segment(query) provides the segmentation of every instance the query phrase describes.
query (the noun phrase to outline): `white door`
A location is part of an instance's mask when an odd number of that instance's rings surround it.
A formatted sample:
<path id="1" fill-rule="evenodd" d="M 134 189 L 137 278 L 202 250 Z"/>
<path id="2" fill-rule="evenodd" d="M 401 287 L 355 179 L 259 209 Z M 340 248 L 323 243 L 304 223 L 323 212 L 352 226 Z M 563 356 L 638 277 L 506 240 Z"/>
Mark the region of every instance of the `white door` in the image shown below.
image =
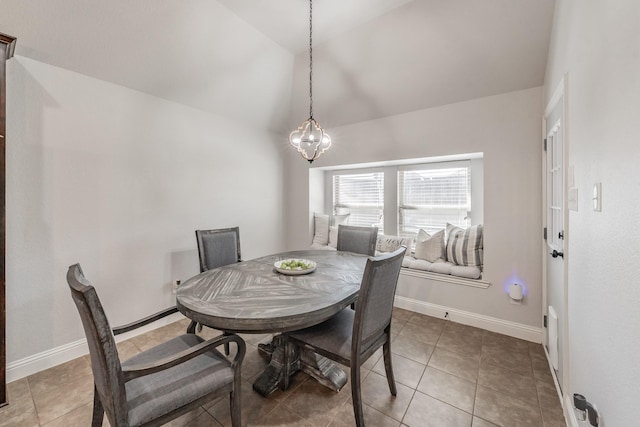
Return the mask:
<path id="1" fill-rule="evenodd" d="M 565 277 L 566 260 L 565 249 L 566 228 L 565 179 L 564 102 L 563 96 L 555 97 L 555 103 L 551 103 L 545 114 L 545 130 L 546 134 L 545 145 L 545 180 L 546 184 L 545 217 L 546 236 L 545 241 L 546 265 L 546 307 L 544 307 L 547 323 L 545 345 L 559 385 L 562 391 L 565 385 L 563 379 L 565 367 L 563 361 L 565 356 L 566 346 L 565 326 L 567 313 Z"/>

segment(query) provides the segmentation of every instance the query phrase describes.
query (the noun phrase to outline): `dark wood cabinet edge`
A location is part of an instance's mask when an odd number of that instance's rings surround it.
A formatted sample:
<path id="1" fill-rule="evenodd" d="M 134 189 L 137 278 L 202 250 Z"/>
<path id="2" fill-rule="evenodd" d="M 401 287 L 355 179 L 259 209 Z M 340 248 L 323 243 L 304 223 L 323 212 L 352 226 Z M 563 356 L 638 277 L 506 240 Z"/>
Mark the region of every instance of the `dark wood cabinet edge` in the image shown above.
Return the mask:
<path id="1" fill-rule="evenodd" d="M 13 57 L 15 50 L 16 42 L 16 38 L 3 33 L 0 33 L 0 43 L 5 45 L 7 46 L 7 50 L 5 54 L 5 58 L 3 59 L 7 60 Z"/>
<path id="2" fill-rule="evenodd" d="M 0 33 L 0 135 L 3 135 L 0 139 L 0 218 L 0 407 L 8 405 L 6 381 L 6 293 L 5 270 L 5 261 L 6 211 L 5 199 L 6 169 L 6 139 L 5 135 L 6 129 L 6 60 L 12 58 L 15 51 L 16 38 L 2 33 Z"/>

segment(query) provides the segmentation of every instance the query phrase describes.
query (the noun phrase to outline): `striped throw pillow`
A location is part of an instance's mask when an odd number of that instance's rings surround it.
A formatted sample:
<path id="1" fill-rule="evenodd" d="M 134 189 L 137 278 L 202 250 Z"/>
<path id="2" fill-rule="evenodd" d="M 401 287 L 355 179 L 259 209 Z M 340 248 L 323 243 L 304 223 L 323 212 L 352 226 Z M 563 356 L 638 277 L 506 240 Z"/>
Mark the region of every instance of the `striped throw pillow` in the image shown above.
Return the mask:
<path id="1" fill-rule="evenodd" d="M 472 266 L 482 266 L 483 262 L 483 228 L 481 224 L 476 225 L 466 229 L 462 229 L 451 224 L 447 224 L 446 229 L 446 250 L 447 260 L 452 263 L 457 265 Z"/>

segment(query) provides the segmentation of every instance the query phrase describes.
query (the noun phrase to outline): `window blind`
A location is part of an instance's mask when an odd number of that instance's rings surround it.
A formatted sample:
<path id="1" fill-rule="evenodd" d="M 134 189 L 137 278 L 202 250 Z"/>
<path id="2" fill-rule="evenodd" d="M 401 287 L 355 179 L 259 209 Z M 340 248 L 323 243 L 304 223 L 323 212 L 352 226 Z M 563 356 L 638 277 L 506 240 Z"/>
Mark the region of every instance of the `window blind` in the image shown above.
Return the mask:
<path id="1" fill-rule="evenodd" d="M 384 176 L 383 172 L 374 172 L 372 173 L 334 175 L 333 180 L 333 210 L 336 215 L 350 213 L 348 225 L 367 226 L 377 226 L 379 229 L 379 233 L 383 233 L 384 185 Z"/>
<path id="2" fill-rule="evenodd" d="M 398 171 L 398 230 L 400 235 L 408 236 L 414 235 L 422 228 L 430 234 L 445 228 L 447 223 L 463 227 L 467 227 L 471 204 L 471 181 L 470 166 L 454 167 Z"/>

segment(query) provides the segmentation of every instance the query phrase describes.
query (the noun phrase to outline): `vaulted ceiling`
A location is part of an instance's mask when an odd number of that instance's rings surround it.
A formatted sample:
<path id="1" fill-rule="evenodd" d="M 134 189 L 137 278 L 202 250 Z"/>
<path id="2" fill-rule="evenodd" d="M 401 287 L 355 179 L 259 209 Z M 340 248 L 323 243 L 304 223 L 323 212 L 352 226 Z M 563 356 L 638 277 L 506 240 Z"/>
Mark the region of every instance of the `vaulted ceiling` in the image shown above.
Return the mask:
<path id="1" fill-rule="evenodd" d="M 0 31 L 18 37 L 16 54 L 206 111 L 276 131 L 282 131 L 308 116 L 308 1 L 302 0 L 111 0 L 107 2 L 80 0 L 2 0 L 0 7 Z M 543 85 L 555 0 L 315 0 L 314 5 L 314 114 L 326 128 L 465 100 Z"/>
<path id="2" fill-rule="evenodd" d="M 554 0 L 413 0 L 333 37 L 314 50 L 314 116 L 327 128 L 529 88 L 543 85 L 554 10 Z M 293 111 L 303 112 L 306 101 L 304 95 L 308 84 L 305 72 L 307 61 L 303 54 L 298 54 L 295 62 Z"/>

